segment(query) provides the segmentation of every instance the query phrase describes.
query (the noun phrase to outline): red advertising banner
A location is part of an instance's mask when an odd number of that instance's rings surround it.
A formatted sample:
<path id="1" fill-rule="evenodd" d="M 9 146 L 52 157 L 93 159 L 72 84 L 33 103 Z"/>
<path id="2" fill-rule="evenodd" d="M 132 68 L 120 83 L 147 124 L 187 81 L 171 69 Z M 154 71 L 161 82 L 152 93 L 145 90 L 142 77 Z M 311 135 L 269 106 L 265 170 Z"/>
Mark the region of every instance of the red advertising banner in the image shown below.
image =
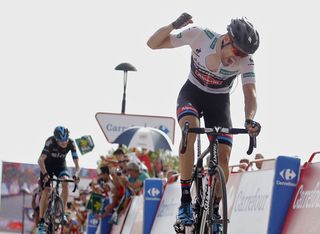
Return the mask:
<path id="1" fill-rule="evenodd" d="M 320 163 L 310 163 L 315 155 L 320 153 L 320 152 L 315 152 L 311 157 L 309 161 L 302 166 L 301 170 L 300 179 L 295 191 L 288 213 L 282 232 L 284 234 L 288 234 L 315 233 L 319 233 L 320 228 L 320 224 L 319 220 L 320 216 Z"/>

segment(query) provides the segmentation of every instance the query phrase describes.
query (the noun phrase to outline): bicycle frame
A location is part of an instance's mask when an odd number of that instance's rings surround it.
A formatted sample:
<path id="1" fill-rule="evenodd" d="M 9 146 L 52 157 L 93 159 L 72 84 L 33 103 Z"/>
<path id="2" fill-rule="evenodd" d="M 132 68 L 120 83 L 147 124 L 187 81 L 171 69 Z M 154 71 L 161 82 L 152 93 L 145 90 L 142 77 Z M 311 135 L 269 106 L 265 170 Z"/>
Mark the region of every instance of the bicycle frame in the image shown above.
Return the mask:
<path id="1" fill-rule="evenodd" d="M 212 232 L 212 224 L 221 223 L 225 227 L 223 233 L 226 233 L 228 220 L 227 213 L 226 184 L 223 171 L 219 165 L 219 155 L 218 149 L 219 147 L 218 136 L 223 133 L 232 134 L 248 134 L 247 129 L 225 128 L 220 127 L 208 128 L 189 128 L 189 123 L 186 123 L 182 131 L 182 146 L 180 152 L 185 153 L 187 145 L 188 133 L 198 133 L 198 150 L 197 159 L 193 174 L 193 180 L 195 185 L 196 191 L 195 214 L 195 229 L 196 233 L 205 233 L 209 228 Z M 223 199 L 223 220 L 221 221 L 214 220 L 212 216 L 214 208 L 212 202 L 216 198 L 212 195 L 216 195 L 217 191 L 216 184 L 219 183 L 221 192 Z M 200 134 L 206 134 L 212 136 L 209 140 L 209 145 L 201 154 L 200 138 Z M 247 154 L 251 154 L 256 145 L 256 141 L 255 137 L 250 137 L 250 142 Z M 203 165 L 203 160 L 209 156 L 208 167 L 204 176 L 205 171 Z M 205 188 L 203 184 L 203 179 L 205 179 Z"/>
<path id="2" fill-rule="evenodd" d="M 74 180 L 67 179 L 63 179 L 49 178 L 50 182 L 52 191 L 51 191 L 48 204 L 47 210 L 45 214 L 45 220 L 48 225 L 48 233 L 54 233 L 57 228 L 61 225 L 61 234 L 63 230 L 63 225 L 64 205 L 62 199 L 59 194 L 59 186 L 61 182 L 73 182 L 74 184 L 74 188 L 72 192 L 74 192 L 77 188 L 77 182 L 76 184 Z M 56 183 L 54 187 L 53 188 L 53 184 L 54 180 Z"/>
<path id="3" fill-rule="evenodd" d="M 219 163 L 218 152 L 218 147 L 219 147 L 218 143 L 217 136 L 212 136 L 209 142 L 209 146 L 201 154 L 201 149 L 200 142 L 198 142 L 198 155 L 195 169 L 193 179 L 195 183 L 196 193 L 196 203 L 195 207 L 196 221 L 196 228 L 201 232 L 199 233 L 204 233 L 205 229 L 204 225 L 201 225 L 201 220 L 208 215 L 210 206 L 210 198 L 212 189 L 215 188 L 216 180 L 213 179 L 214 172 Z M 204 173 L 203 160 L 209 156 L 208 166 L 207 168 L 207 172 L 204 176 L 203 173 Z M 205 185 L 203 185 L 203 179 L 205 179 Z M 198 139 L 200 139 L 200 135 L 198 135 Z"/>

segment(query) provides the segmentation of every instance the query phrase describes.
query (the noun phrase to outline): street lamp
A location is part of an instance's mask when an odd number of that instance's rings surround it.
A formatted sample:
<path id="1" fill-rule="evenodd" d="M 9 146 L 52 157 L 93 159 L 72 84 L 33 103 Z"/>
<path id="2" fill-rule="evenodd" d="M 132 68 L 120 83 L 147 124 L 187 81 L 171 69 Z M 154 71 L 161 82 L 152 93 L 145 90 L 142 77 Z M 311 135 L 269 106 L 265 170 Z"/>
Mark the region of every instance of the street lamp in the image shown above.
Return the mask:
<path id="1" fill-rule="evenodd" d="M 135 67 L 132 65 L 128 63 L 121 63 L 115 67 L 115 70 L 119 70 L 124 72 L 124 86 L 123 95 L 122 104 L 121 113 L 123 114 L 125 113 L 126 99 L 126 94 L 127 78 L 127 72 L 130 71 L 137 71 Z"/>

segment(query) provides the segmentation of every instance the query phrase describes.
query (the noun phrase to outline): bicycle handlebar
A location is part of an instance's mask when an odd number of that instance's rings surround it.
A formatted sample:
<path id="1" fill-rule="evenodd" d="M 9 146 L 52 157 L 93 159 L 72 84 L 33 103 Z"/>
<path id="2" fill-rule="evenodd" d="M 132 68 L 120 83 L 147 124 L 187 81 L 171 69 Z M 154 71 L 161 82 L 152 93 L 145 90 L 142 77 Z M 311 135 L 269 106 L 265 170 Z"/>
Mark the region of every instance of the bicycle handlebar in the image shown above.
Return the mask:
<path id="1" fill-rule="evenodd" d="M 211 135 L 217 136 L 223 134 L 229 134 L 233 135 L 238 134 L 248 134 L 248 130 L 247 129 L 235 128 L 225 128 L 221 127 L 205 128 L 190 128 L 188 122 L 186 122 L 184 127 L 182 130 L 182 143 L 180 151 L 181 154 L 184 154 L 186 150 L 188 141 L 188 133 L 206 134 Z M 253 137 L 249 136 L 249 147 L 247 151 L 248 155 L 252 154 L 254 148 L 256 148 L 256 136 Z"/>
<path id="2" fill-rule="evenodd" d="M 53 181 L 55 181 L 61 183 L 59 182 L 63 182 L 74 183 L 74 187 L 72 191 L 74 193 L 76 190 L 78 186 L 78 182 L 77 184 L 76 181 L 72 179 L 67 179 L 53 178 L 52 177 L 48 180 Z"/>

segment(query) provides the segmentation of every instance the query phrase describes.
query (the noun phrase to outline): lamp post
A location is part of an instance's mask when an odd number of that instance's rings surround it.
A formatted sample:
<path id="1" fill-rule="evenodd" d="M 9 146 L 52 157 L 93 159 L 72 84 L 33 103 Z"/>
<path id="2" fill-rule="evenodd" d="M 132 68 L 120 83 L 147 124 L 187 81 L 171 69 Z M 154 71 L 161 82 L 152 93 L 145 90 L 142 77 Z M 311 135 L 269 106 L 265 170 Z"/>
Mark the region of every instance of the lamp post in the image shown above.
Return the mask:
<path id="1" fill-rule="evenodd" d="M 119 70 L 124 72 L 124 79 L 123 77 L 124 83 L 123 95 L 122 104 L 121 113 L 123 114 L 125 113 L 126 99 L 126 93 L 127 79 L 127 75 L 128 71 L 137 71 L 137 69 L 132 65 L 128 63 L 121 63 L 115 67 L 115 70 Z"/>

